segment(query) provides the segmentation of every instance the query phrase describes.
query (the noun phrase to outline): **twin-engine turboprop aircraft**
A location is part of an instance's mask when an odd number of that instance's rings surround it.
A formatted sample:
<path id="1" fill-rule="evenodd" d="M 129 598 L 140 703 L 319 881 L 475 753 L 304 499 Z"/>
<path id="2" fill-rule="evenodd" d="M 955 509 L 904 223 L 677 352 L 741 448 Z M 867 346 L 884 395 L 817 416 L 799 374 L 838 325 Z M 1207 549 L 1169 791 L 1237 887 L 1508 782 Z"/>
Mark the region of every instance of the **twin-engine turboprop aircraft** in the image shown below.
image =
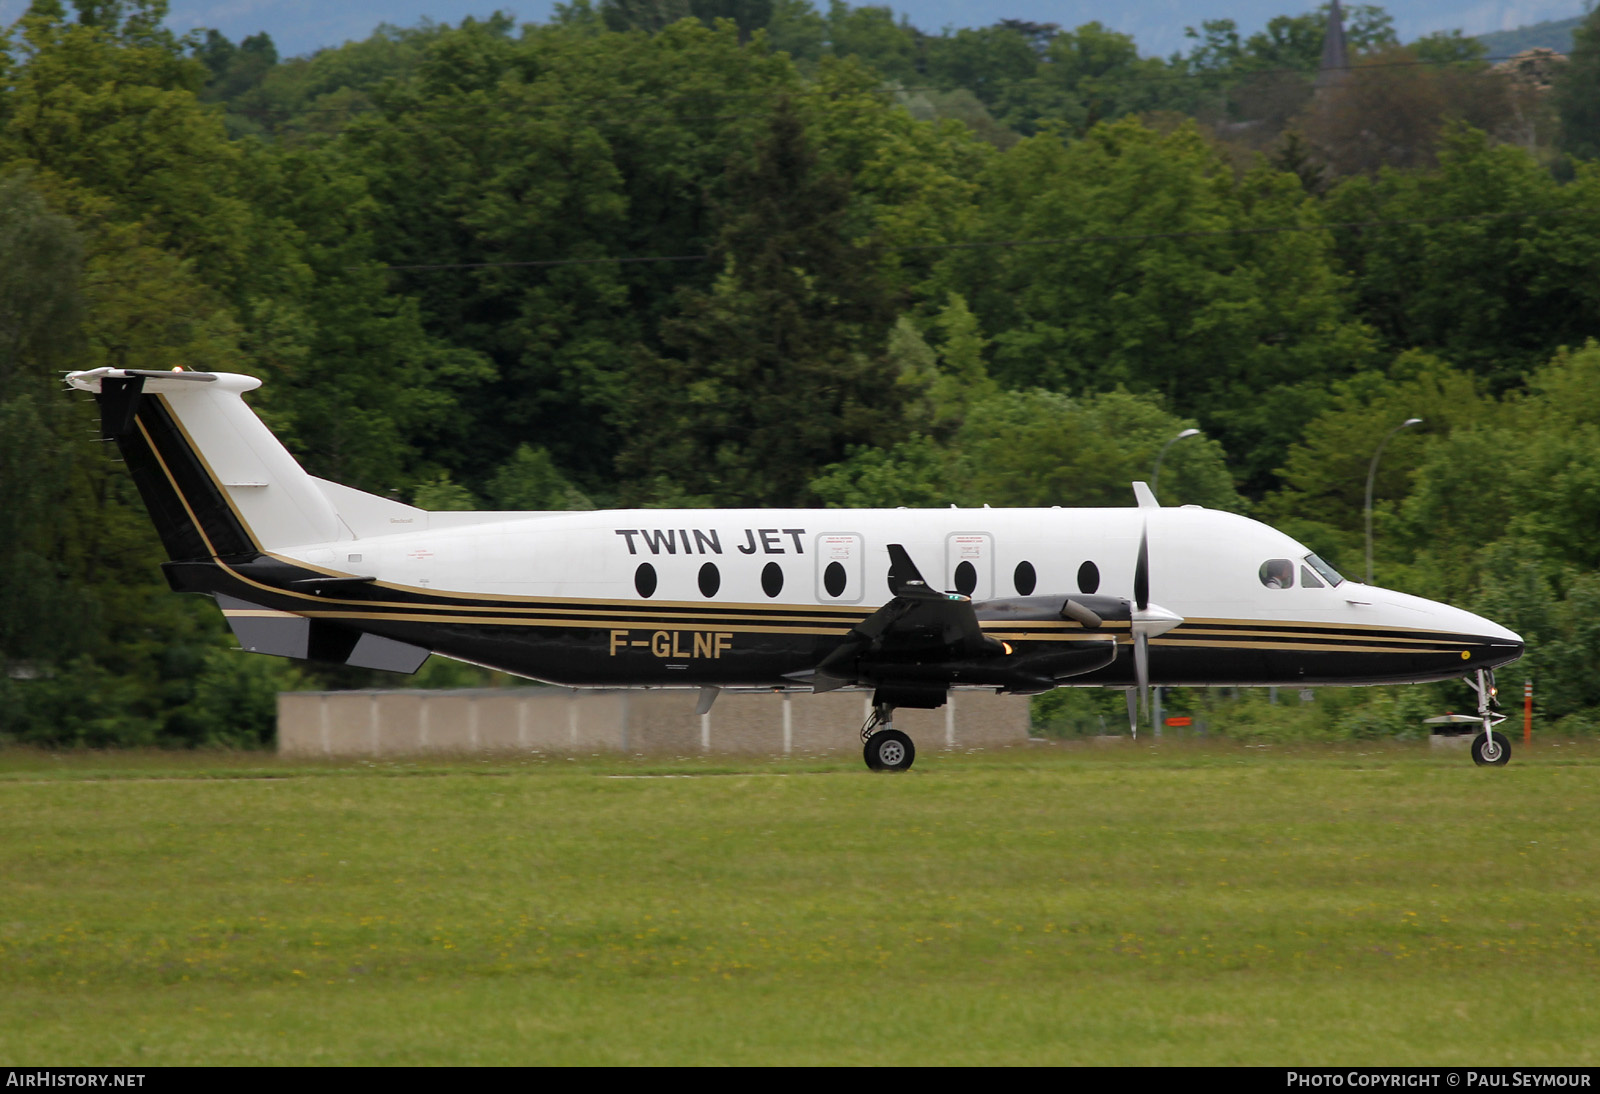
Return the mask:
<path id="1" fill-rule="evenodd" d="M 1346 580 L 1302 545 L 1262 523 L 1194 506 L 1162 508 L 1142 482 L 1133 484 L 1139 505 L 1125 509 L 659 510 L 572 512 L 428 512 L 308 475 L 240 398 L 261 382 L 244 375 L 104 369 L 69 374 L 70 385 L 98 394 L 104 435 L 118 444 L 172 560 L 162 566 L 173 590 L 213 595 L 245 650 L 410 673 L 432 653 L 568 686 L 699 688 L 702 714 L 721 689 L 872 689 L 874 713 L 862 731 L 866 762 L 876 770 L 904 770 L 915 759 L 913 741 L 890 725 L 894 709 L 941 707 L 952 687 L 1030 694 L 1062 686 L 1108 686 L 1127 690 L 1130 720 L 1151 686 L 1360 685 L 1468 678 L 1479 691 L 1483 731 L 1473 746 L 1478 763 L 1505 763 L 1510 747 L 1494 726 L 1492 669 L 1521 656 L 1521 638 L 1486 619 L 1439 603 Z"/>

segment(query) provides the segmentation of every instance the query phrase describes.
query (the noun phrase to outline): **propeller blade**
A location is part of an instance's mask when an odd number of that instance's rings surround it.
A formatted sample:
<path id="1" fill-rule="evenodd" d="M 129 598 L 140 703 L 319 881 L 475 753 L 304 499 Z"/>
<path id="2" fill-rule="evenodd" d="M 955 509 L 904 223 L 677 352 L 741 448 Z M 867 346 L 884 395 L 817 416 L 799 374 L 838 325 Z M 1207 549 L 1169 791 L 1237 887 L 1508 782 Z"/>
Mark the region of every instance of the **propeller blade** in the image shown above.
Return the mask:
<path id="1" fill-rule="evenodd" d="M 1149 656 L 1147 627 L 1140 626 L 1149 607 L 1148 521 L 1141 526 L 1141 535 L 1134 575 L 1134 609 L 1130 614 L 1130 636 L 1134 661 L 1137 703 L 1137 709 L 1141 713 L 1149 710 Z M 1135 716 L 1135 689 L 1128 692 L 1129 717 Z"/>
<path id="2" fill-rule="evenodd" d="M 1148 526 L 1146 522 L 1142 529 L 1134 576 L 1134 599 L 1137 609 L 1142 612 L 1148 608 L 1149 602 Z"/>
<path id="3" fill-rule="evenodd" d="M 1139 707 L 1141 714 L 1152 712 L 1150 701 L 1149 658 L 1148 639 L 1144 633 L 1135 633 L 1133 640 L 1134 644 L 1134 659 L 1138 693 Z"/>
<path id="4" fill-rule="evenodd" d="M 1137 739 L 1137 719 L 1136 696 L 1134 689 L 1127 689 L 1125 693 L 1130 729 L 1133 738 Z"/>

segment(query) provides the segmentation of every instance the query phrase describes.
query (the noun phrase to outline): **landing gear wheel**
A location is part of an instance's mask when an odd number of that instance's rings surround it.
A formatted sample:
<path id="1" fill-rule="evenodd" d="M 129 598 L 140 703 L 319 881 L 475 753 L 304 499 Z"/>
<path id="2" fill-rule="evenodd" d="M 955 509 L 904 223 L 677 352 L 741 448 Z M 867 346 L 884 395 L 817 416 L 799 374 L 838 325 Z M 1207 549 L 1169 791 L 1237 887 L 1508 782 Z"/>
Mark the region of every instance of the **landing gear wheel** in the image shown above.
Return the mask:
<path id="1" fill-rule="evenodd" d="M 898 772 L 908 770 L 913 764 L 915 757 L 915 747 L 910 738 L 902 732 L 892 729 L 883 729 L 875 733 L 864 743 L 863 755 L 867 766 L 874 771 Z"/>
<path id="2" fill-rule="evenodd" d="M 1475 734 L 1471 746 L 1472 757 L 1475 763 L 1481 766 L 1503 766 L 1509 762 L 1511 751 L 1507 738 L 1500 733 L 1491 731 L 1487 742 L 1483 733 Z"/>

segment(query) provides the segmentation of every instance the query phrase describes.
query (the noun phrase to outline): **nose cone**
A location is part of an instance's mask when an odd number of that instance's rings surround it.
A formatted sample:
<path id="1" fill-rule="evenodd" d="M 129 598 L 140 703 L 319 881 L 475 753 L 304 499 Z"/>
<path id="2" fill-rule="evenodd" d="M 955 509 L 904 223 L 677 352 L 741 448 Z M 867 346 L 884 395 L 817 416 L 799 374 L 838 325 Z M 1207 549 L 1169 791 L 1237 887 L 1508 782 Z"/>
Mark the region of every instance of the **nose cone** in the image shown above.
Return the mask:
<path id="1" fill-rule="evenodd" d="M 1524 654 L 1525 644 L 1520 635 L 1485 618 L 1473 615 L 1469 617 L 1476 623 L 1476 635 L 1482 647 L 1472 651 L 1470 662 L 1473 668 L 1493 668 L 1516 661 Z"/>
<path id="2" fill-rule="evenodd" d="M 1418 625 L 1440 633 L 1444 643 L 1459 647 L 1458 655 L 1463 673 L 1474 670 L 1494 668 L 1517 660 L 1524 653 L 1524 641 L 1520 635 L 1482 616 L 1441 603 L 1389 590 L 1381 590 L 1387 604 L 1416 619 Z"/>

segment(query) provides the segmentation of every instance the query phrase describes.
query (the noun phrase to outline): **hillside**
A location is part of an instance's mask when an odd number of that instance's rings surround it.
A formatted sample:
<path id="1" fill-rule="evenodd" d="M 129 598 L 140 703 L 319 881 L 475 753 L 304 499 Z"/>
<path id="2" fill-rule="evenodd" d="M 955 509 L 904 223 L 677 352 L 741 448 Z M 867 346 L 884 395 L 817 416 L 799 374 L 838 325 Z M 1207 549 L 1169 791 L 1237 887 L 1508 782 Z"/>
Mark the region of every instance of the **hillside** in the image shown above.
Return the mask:
<path id="1" fill-rule="evenodd" d="M 1583 20 L 1582 15 L 1568 19 L 1547 21 L 1510 30 L 1478 35 L 1478 39 L 1486 48 L 1490 57 L 1508 57 L 1524 50 L 1534 48 L 1549 48 L 1565 54 L 1571 51 L 1573 33 Z"/>

